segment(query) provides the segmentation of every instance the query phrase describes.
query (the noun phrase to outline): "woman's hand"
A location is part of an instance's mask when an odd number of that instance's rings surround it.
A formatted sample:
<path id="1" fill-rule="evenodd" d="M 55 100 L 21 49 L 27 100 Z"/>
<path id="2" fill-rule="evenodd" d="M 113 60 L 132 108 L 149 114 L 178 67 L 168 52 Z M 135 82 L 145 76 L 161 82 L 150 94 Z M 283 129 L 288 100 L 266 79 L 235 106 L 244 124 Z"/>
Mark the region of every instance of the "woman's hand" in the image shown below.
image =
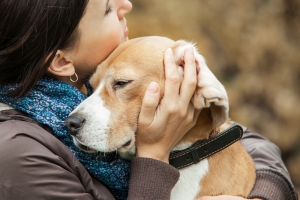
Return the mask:
<path id="1" fill-rule="evenodd" d="M 224 195 L 220 195 L 222 196 L 205 196 L 198 199 L 196 200 L 246 200 L 245 198 L 234 196 Z M 259 199 L 255 198 L 256 199 L 250 199 L 253 200 L 261 200 L 263 199 Z"/>
<path id="2" fill-rule="evenodd" d="M 177 69 L 171 48 L 166 50 L 164 58 L 165 72 L 166 74 L 164 96 L 159 105 L 160 89 L 157 83 L 153 82 L 149 85 L 145 95 L 143 101 L 138 123 L 138 131 L 136 137 L 137 157 L 145 157 L 157 159 L 168 163 L 169 154 L 173 148 L 180 140 L 195 124 L 200 112 L 199 110 L 195 110 L 190 102 L 195 90 L 197 83 L 197 74 L 194 53 L 193 49 L 191 48 L 185 51 L 184 59 L 185 63 L 184 72 Z"/>

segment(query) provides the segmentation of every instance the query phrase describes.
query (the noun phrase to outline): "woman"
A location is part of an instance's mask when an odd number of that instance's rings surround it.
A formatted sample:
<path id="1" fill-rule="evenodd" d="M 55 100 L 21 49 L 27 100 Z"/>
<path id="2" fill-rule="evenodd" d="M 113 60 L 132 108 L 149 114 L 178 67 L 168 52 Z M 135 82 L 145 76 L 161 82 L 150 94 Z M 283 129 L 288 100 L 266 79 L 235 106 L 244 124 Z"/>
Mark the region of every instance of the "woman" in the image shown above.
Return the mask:
<path id="1" fill-rule="evenodd" d="M 2 199 L 115 199 L 125 199 L 129 190 L 128 199 L 168 199 L 172 188 L 180 176 L 178 171 L 167 164 L 170 151 L 181 138 L 194 124 L 199 112 L 195 111 L 189 103 L 196 86 L 196 74 L 194 57 L 191 51 L 185 51 L 184 81 L 180 84 L 171 49 L 166 51 L 164 60 L 166 74 L 165 95 L 159 104 L 159 89 L 156 83 L 150 84 L 144 98 L 139 120 L 139 129 L 145 128 L 148 132 L 137 132 L 137 157 L 132 160 L 131 164 L 116 158 L 112 155 L 89 154 L 76 149 L 64 124 L 65 117 L 87 96 L 79 91 L 98 65 L 121 43 L 127 40 L 128 32 L 124 16 L 133 8 L 128 0 L 14 0 L 2 0 L 0 4 L 0 103 L 0 132 L 2 137 L 0 141 L 0 168 L 1 180 L 0 195 Z M 293 187 L 276 146 L 254 133 L 246 132 L 244 139 L 245 146 L 252 155 L 257 167 L 258 177 L 255 187 L 250 196 L 256 198 L 274 199 L 274 194 L 285 199 L 296 199 Z M 270 152 L 265 153 L 260 145 L 269 146 Z M 267 192 L 259 184 L 263 184 L 270 188 Z M 130 185 L 128 182 L 130 169 Z"/>

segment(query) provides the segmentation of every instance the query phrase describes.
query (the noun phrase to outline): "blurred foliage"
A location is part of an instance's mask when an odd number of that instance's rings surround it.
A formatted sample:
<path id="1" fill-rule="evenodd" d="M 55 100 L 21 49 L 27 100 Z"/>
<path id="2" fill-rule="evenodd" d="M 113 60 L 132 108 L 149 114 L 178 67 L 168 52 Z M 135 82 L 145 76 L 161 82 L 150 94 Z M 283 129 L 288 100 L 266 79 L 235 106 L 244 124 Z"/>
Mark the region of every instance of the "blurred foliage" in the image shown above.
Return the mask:
<path id="1" fill-rule="evenodd" d="M 224 1 L 216 0 L 149 0 L 145 1 L 137 0 L 130 0 L 133 4 L 133 11 L 127 16 L 130 38 L 151 35 L 165 36 L 174 40 L 183 39 L 196 43 L 200 53 L 206 58 L 208 66 L 225 86 L 229 95 L 230 105 L 230 118 L 260 133 L 279 146 L 283 154 L 283 158 L 291 175 L 293 181 L 299 193 L 300 189 L 300 108 L 298 104 L 300 100 L 300 0 L 253 0 L 249 1 L 231 0 Z"/>

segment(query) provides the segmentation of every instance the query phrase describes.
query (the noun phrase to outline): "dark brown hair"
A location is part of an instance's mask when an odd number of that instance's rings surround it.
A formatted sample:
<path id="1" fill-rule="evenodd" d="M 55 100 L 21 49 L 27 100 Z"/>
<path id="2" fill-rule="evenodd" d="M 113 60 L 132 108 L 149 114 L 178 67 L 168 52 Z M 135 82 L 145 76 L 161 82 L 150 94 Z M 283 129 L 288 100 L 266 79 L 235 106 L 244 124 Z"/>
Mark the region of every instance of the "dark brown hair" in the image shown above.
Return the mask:
<path id="1" fill-rule="evenodd" d="M 37 82 L 45 75 L 58 49 L 66 49 L 72 47 L 79 38 L 79 33 L 77 27 L 84 13 L 88 0 L 1 0 L 0 7 L 0 85 L 5 85 L 19 84 L 17 88 L 11 95 L 19 97 L 25 94 L 32 89 Z"/>

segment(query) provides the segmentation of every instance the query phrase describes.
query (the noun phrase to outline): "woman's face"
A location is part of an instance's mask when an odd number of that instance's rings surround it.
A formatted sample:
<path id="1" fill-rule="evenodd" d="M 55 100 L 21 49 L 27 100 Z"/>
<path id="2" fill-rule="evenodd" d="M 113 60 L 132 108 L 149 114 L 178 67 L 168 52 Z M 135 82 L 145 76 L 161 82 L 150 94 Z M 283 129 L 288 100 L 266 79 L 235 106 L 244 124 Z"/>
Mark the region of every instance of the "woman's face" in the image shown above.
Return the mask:
<path id="1" fill-rule="evenodd" d="M 95 70 L 96 66 L 102 62 L 117 46 L 128 39 L 128 30 L 124 16 L 132 10 L 132 4 L 127 0 L 89 0 L 85 13 L 79 24 L 79 40 L 77 44 L 73 50 L 71 50 L 71 55 L 76 72 L 79 76 L 83 78 L 91 74 Z"/>

